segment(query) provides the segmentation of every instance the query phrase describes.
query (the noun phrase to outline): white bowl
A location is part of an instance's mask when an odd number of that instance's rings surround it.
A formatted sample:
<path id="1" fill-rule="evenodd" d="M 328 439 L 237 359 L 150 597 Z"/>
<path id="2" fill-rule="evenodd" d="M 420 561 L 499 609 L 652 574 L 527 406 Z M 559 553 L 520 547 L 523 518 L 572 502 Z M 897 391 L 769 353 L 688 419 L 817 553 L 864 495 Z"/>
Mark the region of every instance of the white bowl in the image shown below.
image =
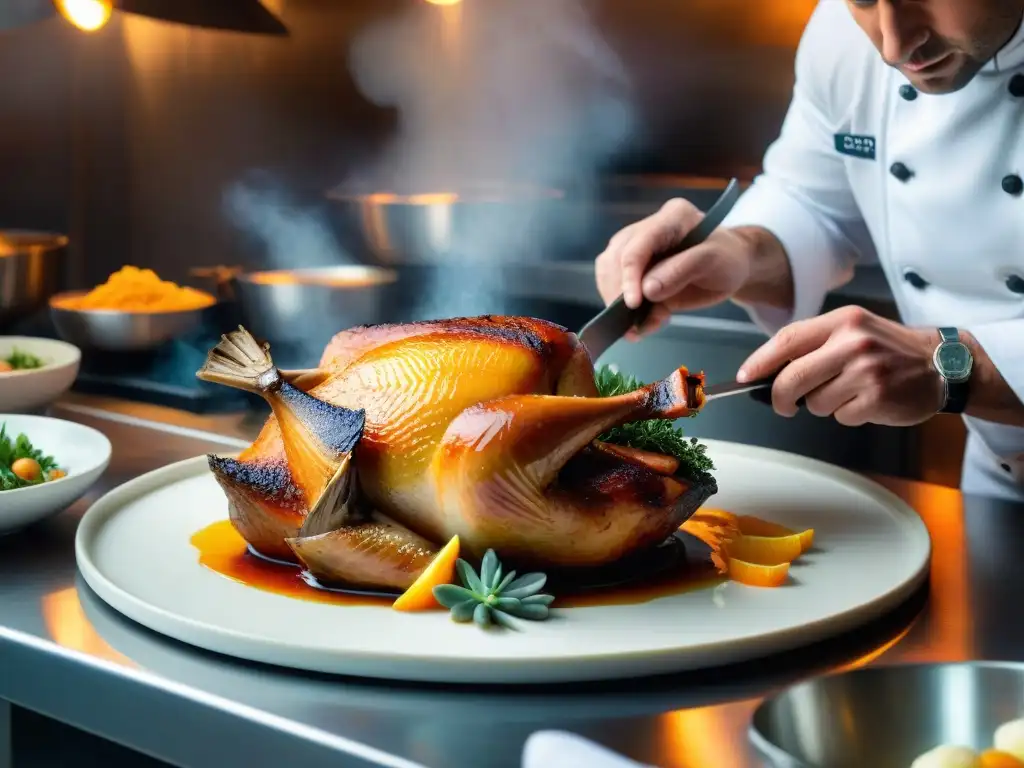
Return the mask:
<path id="1" fill-rule="evenodd" d="M 66 477 L 33 486 L 0 492 L 0 534 L 8 533 L 63 511 L 85 494 L 106 469 L 110 461 L 112 450 L 109 440 L 99 431 L 74 422 L 47 417 L 0 413 L 0 425 L 5 425 L 7 435 L 13 439 L 23 432 L 36 448 L 55 458 L 59 467 L 68 472 Z"/>
<path id="2" fill-rule="evenodd" d="M 46 363 L 42 368 L 9 372 L 0 372 L 0 412 L 14 413 L 36 410 L 52 403 L 70 389 L 78 374 L 82 354 L 76 346 L 62 341 L 43 338 L 14 336 L 0 336 L 0 359 L 6 359 L 15 349 L 38 356 Z"/>

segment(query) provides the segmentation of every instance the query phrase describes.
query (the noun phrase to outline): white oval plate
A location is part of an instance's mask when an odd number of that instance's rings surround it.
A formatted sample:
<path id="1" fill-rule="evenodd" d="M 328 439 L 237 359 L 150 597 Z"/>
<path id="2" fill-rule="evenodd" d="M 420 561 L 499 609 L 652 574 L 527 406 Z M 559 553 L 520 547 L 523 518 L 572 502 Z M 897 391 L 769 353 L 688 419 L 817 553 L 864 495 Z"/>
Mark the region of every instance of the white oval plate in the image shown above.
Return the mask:
<path id="1" fill-rule="evenodd" d="M 6 425 L 7 434 L 13 439 L 22 433 L 26 434 L 33 446 L 54 457 L 60 467 L 69 472 L 66 477 L 35 486 L 0 492 L 0 534 L 8 533 L 63 511 L 82 496 L 99 478 L 108 466 L 112 451 L 111 443 L 101 432 L 74 422 L 48 417 L 0 413 L 0 425 Z"/>
<path id="2" fill-rule="evenodd" d="M 796 528 L 815 527 L 816 548 L 791 568 L 791 583 L 778 589 L 762 589 L 730 583 L 631 605 L 562 609 L 546 622 L 522 622 L 522 632 L 488 632 L 449 620 L 447 612 L 405 613 L 378 606 L 339 606 L 294 599 L 241 584 L 200 566 L 189 538 L 202 527 L 227 516 L 225 498 L 202 457 L 180 462 L 142 476 L 108 493 L 88 510 L 77 531 L 76 552 L 79 568 L 90 587 L 116 610 L 153 630 L 192 645 L 244 659 L 321 672 L 433 682 L 528 683 L 610 679 L 678 671 L 740 661 L 803 645 L 863 624 L 906 599 L 927 576 L 931 549 L 930 538 L 920 517 L 895 495 L 858 475 L 821 462 L 773 450 L 707 440 L 720 490 L 708 504 L 742 514 L 752 514 Z"/>
<path id="3" fill-rule="evenodd" d="M 0 336 L 0 359 L 6 359 L 16 350 L 36 355 L 46 363 L 41 368 L 0 373 L 0 412 L 23 412 L 38 409 L 50 404 L 70 389 L 78 374 L 82 354 L 76 346 L 62 341 L 43 338 L 15 336 Z"/>

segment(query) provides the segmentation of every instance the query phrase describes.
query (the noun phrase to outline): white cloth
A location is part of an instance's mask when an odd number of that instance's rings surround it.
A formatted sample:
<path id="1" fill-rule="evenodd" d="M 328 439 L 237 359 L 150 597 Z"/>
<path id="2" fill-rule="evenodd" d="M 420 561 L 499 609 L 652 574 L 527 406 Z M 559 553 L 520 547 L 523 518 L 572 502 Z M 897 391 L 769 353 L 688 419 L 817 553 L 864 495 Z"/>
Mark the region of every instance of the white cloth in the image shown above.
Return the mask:
<path id="1" fill-rule="evenodd" d="M 1014 196 L 1003 189 L 1003 178 L 1024 175 L 1024 97 L 1011 94 L 1010 81 L 1015 75 L 1024 77 L 1024 26 L 964 89 L 952 94 L 934 96 L 912 91 L 910 100 L 901 94 L 901 86 L 910 85 L 901 73 L 885 64 L 842 0 L 820 0 L 799 44 L 793 97 L 779 137 L 766 152 L 763 172 L 741 198 L 723 226 L 759 225 L 773 232 L 783 244 L 791 263 L 795 287 L 795 310 L 788 313 L 764 306 L 743 305 L 756 323 L 769 334 L 789 322 L 818 314 L 828 291 L 846 282 L 858 264 L 877 263 L 886 274 L 903 322 L 916 326 L 956 326 L 973 334 L 1018 396 L 1024 399 L 1024 294 L 1011 291 L 1012 276 L 1024 277 L 1024 195 Z M 967 417 L 971 461 L 965 461 L 962 488 L 1024 501 L 1024 430 Z M 913 175 L 902 181 L 890 169 L 899 162 Z"/>
<path id="2" fill-rule="evenodd" d="M 633 761 L 591 741 L 571 733 L 559 731 L 538 731 L 529 737 L 524 747 L 522 768 L 654 768 Z"/>

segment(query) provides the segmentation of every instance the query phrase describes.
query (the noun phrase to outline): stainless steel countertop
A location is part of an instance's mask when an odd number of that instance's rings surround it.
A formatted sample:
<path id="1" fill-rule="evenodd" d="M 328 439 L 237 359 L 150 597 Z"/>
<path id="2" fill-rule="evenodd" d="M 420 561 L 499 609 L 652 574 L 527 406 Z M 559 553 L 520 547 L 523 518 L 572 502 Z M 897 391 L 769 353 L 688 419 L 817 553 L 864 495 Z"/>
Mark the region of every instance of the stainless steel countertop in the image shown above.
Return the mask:
<path id="1" fill-rule="evenodd" d="M 157 466 L 207 452 L 229 450 L 252 436 L 262 417 L 238 415 L 199 417 L 150 406 L 73 395 L 50 410 L 52 415 L 98 426 L 113 442 L 113 462 L 98 487 L 68 511 L 31 529 L 0 539 L 0 697 L 181 766 L 272 765 L 337 766 L 518 767 L 525 738 L 538 729 L 556 728 L 574 731 L 641 761 L 667 768 L 752 768 L 759 764 L 747 745 L 746 730 L 752 709 L 767 692 L 806 676 L 849 666 L 915 660 L 1024 659 L 1024 622 L 1016 610 L 1019 584 L 1024 584 L 1024 506 L 968 497 L 945 487 L 879 478 L 921 513 L 935 542 L 930 595 L 923 593 L 901 612 L 840 640 L 730 668 L 621 684 L 511 690 L 403 685 L 301 674 L 219 657 L 161 637 L 130 622 L 102 603 L 78 577 L 72 549 L 77 522 L 92 501 L 110 488 Z"/>

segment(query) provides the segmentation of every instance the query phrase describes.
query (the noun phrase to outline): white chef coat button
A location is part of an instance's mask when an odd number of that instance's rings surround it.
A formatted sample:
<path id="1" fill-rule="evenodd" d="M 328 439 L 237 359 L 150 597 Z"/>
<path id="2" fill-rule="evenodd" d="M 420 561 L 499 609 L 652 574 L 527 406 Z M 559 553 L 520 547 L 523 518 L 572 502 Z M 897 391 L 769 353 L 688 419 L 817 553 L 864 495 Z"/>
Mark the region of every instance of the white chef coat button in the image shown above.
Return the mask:
<path id="1" fill-rule="evenodd" d="M 918 95 L 918 91 L 912 86 L 908 84 L 900 85 L 899 93 L 902 98 L 907 101 L 912 101 L 916 99 Z"/>
<path id="2" fill-rule="evenodd" d="M 1015 196 L 1020 196 L 1024 191 L 1024 180 L 1019 176 L 1015 174 L 1011 174 L 1003 177 L 1001 184 L 1003 190 L 1008 194 Z"/>
<path id="3" fill-rule="evenodd" d="M 903 276 L 906 282 L 907 282 L 913 287 L 920 290 L 928 286 L 928 282 L 918 273 L 910 268 L 904 271 Z"/>
<path id="4" fill-rule="evenodd" d="M 1024 74 L 1017 73 L 1011 78 L 1008 85 L 1008 89 L 1011 95 L 1016 98 L 1024 98 Z"/>
<path id="5" fill-rule="evenodd" d="M 1017 294 L 1024 294 L 1024 278 L 1014 274 L 1006 278 L 1005 284 L 1010 291 Z"/>
<path id="6" fill-rule="evenodd" d="M 910 179 L 913 174 L 909 168 L 903 162 L 895 162 L 890 168 L 890 173 L 897 179 L 902 182 L 905 182 Z"/>

